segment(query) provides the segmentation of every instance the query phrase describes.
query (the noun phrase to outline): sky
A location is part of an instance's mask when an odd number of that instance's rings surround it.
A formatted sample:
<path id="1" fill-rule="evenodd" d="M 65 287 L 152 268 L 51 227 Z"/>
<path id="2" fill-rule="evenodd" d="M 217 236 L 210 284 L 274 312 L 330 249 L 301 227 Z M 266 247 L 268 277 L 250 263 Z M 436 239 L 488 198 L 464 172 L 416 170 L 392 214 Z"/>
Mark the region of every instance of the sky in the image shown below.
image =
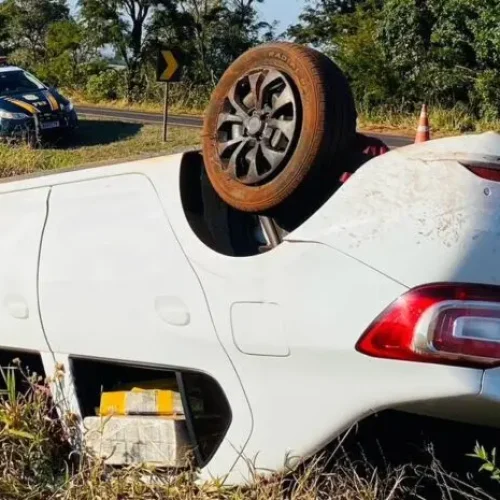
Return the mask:
<path id="1" fill-rule="evenodd" d="M 262 16 L 263 20 L 270 22 L 276 19 L 280 24 L 277 31 L 281 32 L 283 31 L 289 26 L 297 22 L 300 14 L 305 4 L 305 0 L 265 0 L 264 4 L 260 5 L 257 7 Z"/>
<path id="2" fill-rule="evenodd" d="M 260 13 L 261 13 L 263 20 L 270 22 L 276 19 L 279 23 L 278 32 L 282 32 L 290 25 L 295 23 L 298 19 L 298 17 L 302 9 L 305 4 L 305 0 L 265 0 L 263 4 L 257 6 Z M 77 4 L 77 0 L 68 0 L 72 7 Z"/>

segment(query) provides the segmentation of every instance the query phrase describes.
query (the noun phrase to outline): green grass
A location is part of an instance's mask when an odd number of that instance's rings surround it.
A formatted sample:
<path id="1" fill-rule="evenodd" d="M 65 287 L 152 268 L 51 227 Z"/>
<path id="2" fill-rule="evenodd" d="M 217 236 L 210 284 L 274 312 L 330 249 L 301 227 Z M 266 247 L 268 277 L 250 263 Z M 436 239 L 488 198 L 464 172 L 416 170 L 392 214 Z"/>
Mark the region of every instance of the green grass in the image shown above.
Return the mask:
<path id="1" fill-rule="evenodd" d="M 80 120 L 80 127 L 70 141 L 58 145 L 50 144 L 45 144 L 42 148 L 34 149 L 21 145 L 0 145 L 0 177 L 4 177 L 41 171 L 72 167 L 90 163 L 131 159 L 144 156 L 158 154 L 169 154 L 185 150 L 197 146 L 200 142 L 200 132 L 191 129 L 169 128 L 167 144 L 162 142 L 162 127 L 103 120 Z"/>
<path id="2" fill-rule="evenodd" d="M 98 119 L 87 119 L 80 122 L 80 127 L 71 141 L 57 145 L 46 144 L 40 149 L 31 149 L 25 146 L 0 145 L 0 177 L 78 166 L 91 163 L 131 159 L 149 155 L 173 153 L 200 146 L 200 131 L 183 128 L 170 128 L 168 142 L 163 144 L 161 127 L 153 125 L 146 125 Z M 474 121 L 465 109 L 446 110 L 430 107 L 431 137 L 438 137 L 454 134 L 492 130 L 500 131 L 500 122 L 484 120 Z M 368 130 L 386 133 L 414 135 L 418 119 L 418 113 L 414 114 L 391 112 L 382 109 L 360 110 L 358 125 L 359 130 Z M 127 108 L 156 111 L 162 108 L 150 103 L 150 107 L 132 105 Z M 120 108 L 124 103 L 107 104 Z"/>
<path id="3" fill-rule="evenodd" d="M 439 106 L 430 106 L 429 115 L 432 136 L 440 137 L 471 132 L 482 132 L 491 130 L 500 131 L 500 120 L 479 119 L 474 117 L 471 111 L 459 106 L 452 109 L 446 109 Z M 367 108 L 359 107 L 358 129 L 364 131 L 378 131 L 384 133 L 414 136 L 418 124 L 419 114 L 418 110 L 414 113 L 384 108 Z M 130 103 L 124 100 L 91 102 L 81 94 L 73 94 L 73 98 L 77 104 L 82 105 L 124 110 L 159 113 L 163 113 L 163 102 L 146 101 L 141 103 Z M 173 114 L 182 114 L 202 116 L 205 110 L 205 99 L 201 99 L 198 103 L 182 100 L 173 99 L 169 110 Z"/>

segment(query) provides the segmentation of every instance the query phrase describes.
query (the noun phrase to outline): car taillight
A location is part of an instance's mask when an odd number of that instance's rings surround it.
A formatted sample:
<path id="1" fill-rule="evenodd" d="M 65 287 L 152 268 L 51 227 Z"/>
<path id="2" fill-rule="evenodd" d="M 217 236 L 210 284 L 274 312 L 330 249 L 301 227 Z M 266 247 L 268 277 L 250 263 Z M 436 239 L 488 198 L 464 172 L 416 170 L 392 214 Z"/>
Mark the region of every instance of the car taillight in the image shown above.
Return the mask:
<path id="1" fill-rule="evenodd" d="M 500 182 L 500 163 L 497 161 L 492 162 L 470 161 L 461 161 L 460 163 L 470 171 L 479 177 L 488 180 L 493 181 Z"/>
<path id="2" fill-rule="evenodd" d="M 357 351 L 369 356 L 389 359 L 480 367 L 488 367 L 500 365 L 500 287 L 485 285 L 453 284 L 434 284 L 416 288 L 403 295 L 392 304 L 378 317 L 361 337 L 356 346 Z"/>

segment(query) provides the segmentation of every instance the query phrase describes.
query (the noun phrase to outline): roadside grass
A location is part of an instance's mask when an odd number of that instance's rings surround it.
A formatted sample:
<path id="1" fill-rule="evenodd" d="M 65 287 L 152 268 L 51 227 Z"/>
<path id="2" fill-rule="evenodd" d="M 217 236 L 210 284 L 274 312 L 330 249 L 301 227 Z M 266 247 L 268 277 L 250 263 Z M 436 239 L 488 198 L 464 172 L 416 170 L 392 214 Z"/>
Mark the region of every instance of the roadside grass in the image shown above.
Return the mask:
<path id="1" fill-rule="evenodd" d="M 429 120 L 431 131 L 431 136 L 436 138 L 467 133 L 476 133 L 490 131 L 500 131 L 500 120 L 496 120 L 484 118 L 475 118 L 470 110 L 459 106 L 452 109 L 447 109 L 437 106 L 429 105 Z M 359 111 L 358 126 L 361 130 L 374 131 L 382 133 L 414 136 L 418 125 L 420 110 L 410 113 L 406 111 L 381 108 L 366 108 L 360 107 Z"/>
<path id="2" fill-rule="evenodd" d="M 500 131 L 500 120 L 481 118 L 475 118 L 471 111 L 460 106 L 450 109 L 430 105 L 429 110 L 429 118 L 431 129 L 431 135 L 435 138 L 468 133 L 491 131 Z M 420 109 L 413 113 L 401 110 L 382 108 L 371 108 L 359 106 L 358 113 L 358 130 L 414 137 L 420 114 Z M 140 103 L 130 103 L 125 100 L 91 102 L 82 94 L 71 94 L 76 105 L 122 110 L 159 113 L 163 113 L 163 104 L 159 102 L 147 101 Z M 197 103 L 184 100 L 177 101 L 173 99 L 169 109 L 171 114 L 199 116 L 203 116 L 207 102 L 207 98 L 201 98 Z"/>
<path id="3" fill-rule="evenodd" d="M 99 162 L 125 160 L 151 155 L 176 153 L 195 147 L 200 143 L 199 131 L 181 128 L 169 128 L 167 144 L 162 142 L 162 127 L 151 125 L 143 125 L 114 121 L 94 119 L 80 120 L 80 126 L 72 138 L 55 144 L 47 143 L 42 148 L 32 149 L 24 145 L 0 145 L 0 177 L 6 177 L 10 176 L 77 166 Z"/>
<path id="4" fill-rule="evenodd" d="M 66 90 L 65 95 L 72 100 L 75 105 L 92 107 L 107 108 L 121 110 L 146 112 L 157 113 L 163 113 L 164 103 L 160 101 L 150 100 L 146 100 L 142 102 L 131 103 L 125 99 L 109 100 L 90 99 L 82 92 Z M 191 95 L 187 97 L 180 95 L 175 95 L 175 89 L 172 89 L 169 107 L 169 113 L 180 115 L 202 116 L 209 102 L 209 93 L 203 92 L 195 97 Z"/>
<path id="5" fill-rule="evenodd" d="M 431 466 L 422 467 L 411 463 L 400 467 L 372 465 L 362 454 L 352 458 L 343 448 L 343 441 L 339 442 L 332 455 L 315 457 L 292 474 L 263 477 L 256 474 L 254 485 L 230 488 L 215 480 L 202 484 L 195 481 L 195 471 L 162 472 L 146 467 L 110 468 L 86 453 L 76 454 L 67 443 L 77 435 L 77 419 L 70 415 L 63 415 L 63 426 L 48 391 L 48 381 L 35 374 L 30 374 L 22 368 L 20 360 L 13 360 L 10 366 L 0 370 L 0 400 L 0 499 L 5 500 L 159 500 L 374 500 L 432 499 L 493 500 L 493 496 L 446 472 L 435 459 Z M 18 391 L 20 380 L 23 384 L 23 391 Z"/>

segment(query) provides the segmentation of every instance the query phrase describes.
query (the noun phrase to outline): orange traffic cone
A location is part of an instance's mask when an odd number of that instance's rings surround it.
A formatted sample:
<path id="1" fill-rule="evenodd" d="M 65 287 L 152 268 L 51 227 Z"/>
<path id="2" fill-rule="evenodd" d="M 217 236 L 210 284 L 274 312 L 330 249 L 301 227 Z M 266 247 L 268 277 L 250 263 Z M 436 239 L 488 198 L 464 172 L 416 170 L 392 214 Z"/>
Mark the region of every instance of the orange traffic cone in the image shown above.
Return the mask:
<path id="1" fill-rule="evenodd" d="M 430 140 L 430 129 L 428 115 L 428 109 L 426 104 L 422 105 L 422 109 L 416 134 L 415 143 L 425 142 Z"/>

